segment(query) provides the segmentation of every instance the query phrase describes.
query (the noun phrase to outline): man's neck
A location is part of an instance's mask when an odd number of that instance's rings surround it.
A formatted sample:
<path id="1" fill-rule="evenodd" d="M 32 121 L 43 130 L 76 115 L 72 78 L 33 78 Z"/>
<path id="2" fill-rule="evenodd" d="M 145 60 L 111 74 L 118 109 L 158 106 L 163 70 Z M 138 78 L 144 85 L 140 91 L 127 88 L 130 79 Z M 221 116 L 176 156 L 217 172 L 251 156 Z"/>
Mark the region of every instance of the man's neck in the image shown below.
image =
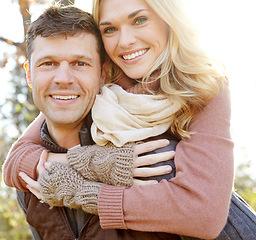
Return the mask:
<path id="1" fill-rule="evenodd" d="M 50 124 L 46 119 L 47 125 L 47 127 L 50 135 L 56 143 L 60 146 L 64 148 L 69 149 L 80 144 L 79 135 L 79 130 L 81 129 L 82 125 L 82 123 L 78 124 L 70 124 L 68 127 L 59 125 L 54 125 Z"/>

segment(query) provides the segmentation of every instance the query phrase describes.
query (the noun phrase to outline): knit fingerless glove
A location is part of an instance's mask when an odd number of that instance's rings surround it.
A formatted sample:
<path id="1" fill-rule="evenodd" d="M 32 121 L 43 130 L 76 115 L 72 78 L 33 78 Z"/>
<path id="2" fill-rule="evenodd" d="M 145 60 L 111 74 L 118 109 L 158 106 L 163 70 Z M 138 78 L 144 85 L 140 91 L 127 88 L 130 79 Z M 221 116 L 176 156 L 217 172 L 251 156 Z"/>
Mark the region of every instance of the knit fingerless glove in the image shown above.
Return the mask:
<path id="1" fill-rule="evenodd" d="M 97 145 L 92 145 L 88 146 L 78 147 L 69 151 L 68 152 L 67 156 L 69 164 L 73 167 L 86 179 L 90 181 L 100 182 L 105 183 L 111 185 L 128 187 L 132 186 L 132 178 L 133 180 L 132 172 L 133 168 L 134 146 L 135 144 L 130 143 L 125 145 L 122 147 L 115 147 L 112 143 L 108 143 L 107 145 L 102 147 Z"/>
<path id="2" fill-rule="evenodd" d="M 102 185 L 101 183 L 90 182 L 84 179 L 76 170 L 71 167 L 57 162 L 53 162 L 50 167 L 48 171 L 44 171 L 39 177 L 38 181 L 40 185 L 40 191 L 43 197 L 43 200 L 51 206 L 65 206 L 71 208 L 81 208 L 86 212 L 94 214 L 98 214 L 97 203 L 98 205 L 98 196 L 100 189 Z"/>

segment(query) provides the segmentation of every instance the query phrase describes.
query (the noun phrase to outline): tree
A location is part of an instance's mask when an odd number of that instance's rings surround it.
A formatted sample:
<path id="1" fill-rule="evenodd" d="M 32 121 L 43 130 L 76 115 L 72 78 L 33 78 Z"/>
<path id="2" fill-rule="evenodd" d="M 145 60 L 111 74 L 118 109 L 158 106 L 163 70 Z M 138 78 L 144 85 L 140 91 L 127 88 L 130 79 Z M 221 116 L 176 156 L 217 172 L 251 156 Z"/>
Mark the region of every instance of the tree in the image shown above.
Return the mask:
<path id="1" fill-rule="evenodd" d="M 16 50 L 14 54 L 11 54 L 7 52 L 4 53 L 4 58 L 0 62 L 0 66 L 4 68 L 10 59 L 11 59 L 15 62 L 15 66 L 12 71 L 11 75 L 11 79 L 9 81 L 12 87 L 12 93 L 10 98 L 8 98 L 4 104 L 0 106 L 1 119 L 5 120 L 8 119 L 8 125 L 10 125 L 10 120 L 18 131 L 18 135 L 20 135 L 28 124 L 38 115 L 38 109 L 34 106 L 30 89 L 28 88 L 26 83 L 24 70 L 22 69 L 22 65 L 24 61 L 26 54 L 26 46 L 25 37 L 22 42 L 15 42 L 10 39 L 5 38 L 4 36 L 0 36 L 0 41 L 3 42 L 9 46 L 15 47 Z M 43 0 L 18 0 L 19 5 L 23 23 L 23 28 L 24 36 L 26 35 L 28 28 L 28 24 L 31 18 L 29 11 L 30 7 L 35 4 L 39 4 L 44 5 L 49 1 Z M 74 0 L 62 0 L 57 2 L 64 5 L 74 4 Z M 3 106 L 9 105 L 10 112 L 3 111 Z M 55 1 L 50 1 L 54 3 Z"/>
<path id="2" fill-rule="evenodd" d="M 0 127 L 0 166 L 1 166 L 11 145 L 14 141 L 24 130 L 29 124 L 39 113 L 33 102 L 31 92 L 27 85 L 23 68 L 23 63 L 26 56 L 26 47 L 25 38 L 31 18 L 30 11 L 31 7 L 35 5 L 43 5 L 47 3 L 58 3 L 64 5 L 74 4 L 74 0 L 49 1 L 45 0 L 13 0 L 13 4 L 18 4 L 22 18 L 24 38 L 22 42 L 17 42 L 0 35 L 0 42 L 7 47 L 4 47 L 5 51 L 0 58 L 0 67 L 7 70 L 7 66 L 9 62 L 13 62 L 10 72 L 10 76 L 9 83 L 11 87 L 11 94 L 0 107 L 0 118 L 2 127 Z M 0 239 L 12 240 L 15 239 L 21 239 L 25 240 L 32 239 L 27 225 L 22 212 L 17 205 L 15 190 L 7 187 L 0 181 Z M 2 175 L 0 171 L 0 177 Z"/>

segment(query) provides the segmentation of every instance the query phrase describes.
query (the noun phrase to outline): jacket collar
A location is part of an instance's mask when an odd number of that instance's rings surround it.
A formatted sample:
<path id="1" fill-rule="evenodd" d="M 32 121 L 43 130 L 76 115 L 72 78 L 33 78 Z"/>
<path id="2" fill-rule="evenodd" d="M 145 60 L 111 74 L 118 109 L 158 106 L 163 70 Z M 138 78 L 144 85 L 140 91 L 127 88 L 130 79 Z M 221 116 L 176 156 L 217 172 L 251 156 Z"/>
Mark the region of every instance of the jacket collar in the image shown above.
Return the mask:
<path id="1" fill-rule="evenodd" d="M 45 145 L 48 150 L 55 153 L 67 153 L 68 149 L 62 147 L 57 144 L 52 138 L 49 133 L 47 125 L 46 120 L 44 120 L 41 126 L 40 131 L 40 135 L 41 139 Z M 90 132 L 88 129 L 90 129 L 91 123 L 91 117 L 89 113 L 86 118 L 86 122 L 85 123 L 82 127 L 79 132 L 79 138 L 81 146 L 94 144 L 93 143 L 93 140 L 92 140 Z"/>

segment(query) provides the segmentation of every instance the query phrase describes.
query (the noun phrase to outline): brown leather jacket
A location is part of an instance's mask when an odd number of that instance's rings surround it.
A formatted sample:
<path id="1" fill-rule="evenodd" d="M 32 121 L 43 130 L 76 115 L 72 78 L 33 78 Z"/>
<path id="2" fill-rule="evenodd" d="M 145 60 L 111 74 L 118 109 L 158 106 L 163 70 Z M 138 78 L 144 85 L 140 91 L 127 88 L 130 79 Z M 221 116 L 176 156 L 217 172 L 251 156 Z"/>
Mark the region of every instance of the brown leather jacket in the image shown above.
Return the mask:
<path id="1" fill-rule="evenodd" d="M 44 240 L 76 240 L 74 239 L 83 240 L 146 240 L 158 240 L 160 239 L 165 240 L 180 239 L 179 235 L 175 235 L 166 233 L 159 233 L 141 232 L 132 230 L 114 229 L 102 229 L 99 223 L 99 219 L 97 215 L 91 215 L 87 222 L 84 226 L 77 239 L 71 228 L 64 210 L 64 208 L 56 207 L 49 209 L 49 205 L 45 203 L 40 203 L 36 197 L 29 192 L 25 192 L 25 203 L 27 207 L 27 219 L 28 223 L 36 229 L 40 234 Z"/>
<path id="2" fill-rule="evenodd" d="M 151 232 L 141 232 L 132 230 L 114 229 L 102 229 L 100 226 L 99 218 L 97 215 L 87 214 L 87 219 L 77 239 L 71 227 L 71 225 L 66 214 L 64 207 L 54 207 L 50 209 L 48 204 L 40 202 L 34 195 L 27 191 L 25 194 L 26 216 L 27 222 L 37 230 L 43 238 L 45 240 L 72 240 L 76 239 L 81 240 L 143 240 L 160 240 L 158 239 L 166 240 L 179 239 L 181 238 L 177 235 L 167 233 Z M 46 124 L 42 124 L 41 135 L 43 142 L 51 140 L 47 130 Z M 85 128 L 85 131 L 80 132 L 81 142 L 89 143 L 88 137 L 88 133 Z M 58 152 L 58 146 L 51 141 L 46 144 L 49 149 Z M 169 149 L 174 149 L 176 144 L 173 141 Z M 174 176 L 168 176 L 169 178 Z M 87 139 L 85 142 L 85 137 Z"/>

